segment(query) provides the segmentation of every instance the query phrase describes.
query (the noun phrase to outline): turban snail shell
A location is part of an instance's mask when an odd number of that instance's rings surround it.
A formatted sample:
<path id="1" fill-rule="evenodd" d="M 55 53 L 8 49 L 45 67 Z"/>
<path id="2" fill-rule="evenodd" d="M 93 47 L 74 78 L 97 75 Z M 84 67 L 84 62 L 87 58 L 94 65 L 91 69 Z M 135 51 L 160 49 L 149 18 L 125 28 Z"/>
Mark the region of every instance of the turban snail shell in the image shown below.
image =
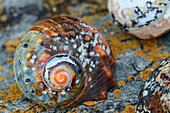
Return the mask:
<path id="1" fill-rule="evenodd" d="M 170 99 L 169 101 L 170 95 L 170 57 L 166 58 L 165 58 L 163 62 L 152 72 L 147 80 L 143 86 L 139 94 L 139 102 L 136 108 L 136 112 L 139 113 L 169 113 L 170 111 Z"/>
<path id="2" fill-rule="evenodd" d="M 48 107 L 59 107 L 63 108 L 68 107 L 73 107 L 77 105 L 82 101 L 102 99 L 106 98 L 106 91 L 115 85 L 115 61 L 112 54 L 110 47 L 106 39 L 98 32 L 96 28 L 84 22 L 83 20 L 71 17 L 62 16 L 60 17 L 56 17 L 52 19 L 48 19 L 40 22 L 29 30 L 27 32 L 23 37 L 18 45 L 15 53 L 14 62 L 14 71 L 15 77 L 20 88 L 28 98 L 33 99 L 35 102 Z"/>
<path id="3" fill-rule="evenodd" d="M 112 15 L 113 21 L 117 23 L 120 28 L 125 32 L 129 32 L 129 33 L 133 34 L 142 39 L 148 39 L 160 36 L 160 35 L 169 30 L 170 30 L 170 1 L 168 0 L 124 0 L 109 0 L 108 3 L 108 9 L 111 15 Z"/>

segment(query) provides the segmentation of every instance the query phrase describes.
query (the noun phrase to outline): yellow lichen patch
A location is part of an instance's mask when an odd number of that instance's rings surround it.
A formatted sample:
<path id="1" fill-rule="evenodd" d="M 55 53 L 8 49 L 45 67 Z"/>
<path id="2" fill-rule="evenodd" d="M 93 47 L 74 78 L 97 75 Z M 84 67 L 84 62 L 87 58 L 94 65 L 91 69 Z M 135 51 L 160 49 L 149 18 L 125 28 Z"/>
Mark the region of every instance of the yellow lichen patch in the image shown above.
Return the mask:
<path id="1" fill-rule="evenodd" d="M 100 110 L 102 109 L 98 108 L 93 107 L 92 109 L 95 111 L 102 111 Z"/>
<path id="2" fill-rule="evenodd" d="M 0 107 L 0 111 L 4 111 L 8 110 L 8 106 L 5 105 L 1 105 Z"/>
<path id="3" fill-rule="evenodd" d="M 0 6 L 0 14 L 3 12 L 3 8 L 4 7 Z"/>
<path id="4" fill-rule="evenodd" d="M 128 77 L 128 81 L 132 81 L 134 78 L 134 76 L 129 75 Z"/>
<path id="5" fill-rule="evenodd" d="M 108 38 L 111 42 L 110 41 L 111 49 L 112 51 L 114 56 L 116 56 L 116 54 L 124 54 L 130 50 L 126 48 L 129 48 L 133 49 L 140 48 L 140 45 L 138 41 L 136 41 L 138 40 L 134 38 L 133 40 L 124 42 L 121 42 L 120 39 L 117 38 L 117 37 L 110 34 L 107 36 Z"/>
<path id="6" fill-rule="evenodd" d="M 13 58 L 7 58 L 6 64 L 13 64 Z"/>
<path id="7" fill-rule="evenodd" d="M 115 94 L 114 97 L 119 97 L 119 95 L 121 92 L 121 90 L 120 89 L 116 89 L 112 92 Z"/>
<path id="8" fill-rule="evenodd" d="M 3 66 L 1 64 L 0 67 L 0 72 L 2 70 Z"/>
<path id="9" fill-rule="evenodd" d="M 26 112 L 30 113 L 35 112 L 35 110 L 39 112 L 40 112 L 44 109 L 48 109 L 49 110 L 53 108 L 51 107 L 45 107 L 41 105 L 37 104 L 34 102 L 32 102 L 31 106 L 29 102 L 27 107 L 30 108 L 29 111 Z M 33 105 L 32 106 L 32 104 L 33 104 Z"/>
<path id="10" fill-rule="evenodd" d="M 23 109 L 16 109 L 11 112 L 15 113 L 23 113 L 27 112 Z"/>
<path id="11" fill-rule="evenodd" d="M 6 42 L 6 44 L 5 44 L 7 52 L 14 52 L 16 49 L 17 44 L 18 46 L 19 40 L 15 40 L 11 41 Z"/>
<path id="12" fill-rule="evenodd" d="M 81 16 L 83 14 L 82 10 L 79 10 L 76 12 L 76 16 Z"/>
<path id="13" fill-rule="evenodd" d="M 8 20 L 8 16 L 6 15 L 2 15 L 0 19 L 2 22 L 6 22 Z"/>
<path id="14" fill-rule="evenodd" d="M 103 22 L 103 25 L 108 26 L 112 25 L 111 24 L 111 21 L 109 20 L 107 20 Z"/>
<path id="15" fill-rule="evenodd" d="M 133 35 L 128 33 L 125 33 L 120 30 L 120 33 L 118 35 L 120 40 L 129 39 L 135 39 L 133 40 L 137 41 L 136 38 L 137 37 Z"/>
<path id="16" fill-rule="evenodd" d="M 121 86 L 125 86 L 125 81 L 121 80 L 119 82 L 118 80 L 118 85 Z"/>
<path id="17" fill-rule="evenodd" d="M 3 98 L 1 97 L 5 96 L 5 93 L 2 91 L 0 91 L 0 97 Z"/>
<path id="18" fill-rule="evenodd" d="M 8 73 L 13 74 L 14 74 L 14 71 L 11 71 Z"/>
<path id="19" fill-rule="evenodd" d="M 0 77 L 0 80 L 2 80 L 6 79 L 6 77 Z"/>
<path id="20" fill-rule="evenodd" d="M 159 65 L 159 61 L 163 58 L 168 57 L 170 55 L 169 53 L 165 51 L 166 52 L 160 52 L 160 50 L 165 50 L 166 48 L 164 45 L 159 47 L 159 44 L 162 44 L 162 42 L 157 40 L 158 39 L 151 39 L 149 40 L 140 40 L 140 44 L 143 46 L 143 50 L 136 50 L 135 53 L 136 55 L 146 58 L 148 58 L 150 62 L 153 62 L 152 66 L 153 65 L 155 67 L 157 67 Z"/>
<path id="21" fill-rule="evenodd" d="M 128 81 L 137 80 L 138 78 L 139 77 L 135 77 L 130 75 L 128 77 Z"/>
<path id="22" fill-rule="evenodd" d="M 4 2 L 4 0 L 0 0 L 0 2 Z"/>
<path id="23" fill-rule="evenodd" d="M 140 78 L 145 79 L 143 80 L 147 80 L 148 76 L 149 76 L 153 69 L 152 68 L 149 68 L 145 69 L 145 70 L 140 72 Z"/>
<path id="24" fill-rule="evenodd" d="M 82 102 L 86 105 L 91 106 L 99 103 L 104 101 L 105 100 L 101 100 L 97 101 L 90 101 Z"/>
<path id="25" fill-rule="evenodd" d="M 15 84 L 11 85 L 11 88 L 9 90 L 3 91 L 8 94 L 6 96 L 1 99 L 5 102 L 9 101 L 14 102 L 18 99 L 21 98 L 22 94 L 23 96 L 23 93 L 20 89 L 17 83 L 13 83 Z M 1 96 L 2 96 L 2 95 L 1 94 Z"/>
<path id="26" fill-rule="evenodd" d="M 92 25 L 94 24 L 94 22 L 91 16 L 83 16 L 83 20 L 84 20 L 88 23 Z"/>
<path id="27" fill-rule="evenodd" d="M 134 77 L 134 80 L 137 80 L 138 78 L 139 77 Z"/>
<path id="28" fill-rule="evenodd" d="M 100 15 L 99 14 L 95 14 L 93 15 L 95 19 L 101 18 L 100 17 Z"/>
<path id="29" fill-rule="evenodd" d="M 135 106 L 133 105 L 128 105 L 126 106 L 125 107 L 125 108 L 123 112 L 120 113 L 135 113 Z"/>
<path id="30" fill-rule="evenodd" d="M 69 113 L 78 113 L 78 112 L 77 108 L 76 108 L 72 109 L 73 110 L 66 112 Z"/>

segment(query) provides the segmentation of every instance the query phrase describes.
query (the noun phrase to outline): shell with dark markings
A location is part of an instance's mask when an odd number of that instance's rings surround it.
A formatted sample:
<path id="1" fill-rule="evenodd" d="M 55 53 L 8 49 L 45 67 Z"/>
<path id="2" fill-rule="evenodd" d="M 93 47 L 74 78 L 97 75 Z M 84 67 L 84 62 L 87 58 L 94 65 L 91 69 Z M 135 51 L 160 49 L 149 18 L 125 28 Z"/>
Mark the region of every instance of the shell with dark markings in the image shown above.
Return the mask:
<path id="1" fill-rule="evenodd" d="M 17 82 L 21 89 L 27 97 L 44 106 L 61 107 L 73 107 L 79 104 L 83 101 L 103 99 L 106 98 L 107 90 L 115 85 L 115 62 L 109 45 L 105 38 L 98 32 L 96 28 L 86 23 L 82 20 L 77 18 L 61 16 L 52 19 L 48 19 L 40 22 L 29 30 L 27 32 L 23 37 L 17 47 L 14 59 L 14 72 Z"/>
<path id="2" fill-rule="evenodd" d="M 120 28 L 125 32 L 128 32 L 135 35 L 140 38 L 144 39 L 148 39 L 157 37 L 169 30 L 170 30 L 170 0 L 125 0 L 108 0 L 108 9 L 110 13 L 112 16 L 113 21 L 117 23 Z"/>
<path id="3" fill-rule="evenodd" d="M 143 86 L 139 94 L 139 102 L 136 108 L 136 112 L 139 113 L 169 113 L 170 111 L 170 57 L 164 59 L 164 61 L 152 72 L 147 80 Z"/>

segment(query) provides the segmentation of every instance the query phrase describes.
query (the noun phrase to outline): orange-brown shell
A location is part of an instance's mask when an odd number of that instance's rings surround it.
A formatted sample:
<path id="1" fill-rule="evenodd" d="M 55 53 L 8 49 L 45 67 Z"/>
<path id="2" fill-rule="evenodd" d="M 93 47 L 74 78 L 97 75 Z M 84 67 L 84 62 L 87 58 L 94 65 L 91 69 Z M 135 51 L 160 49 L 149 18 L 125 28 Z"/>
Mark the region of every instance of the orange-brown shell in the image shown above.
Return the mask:
<path id="1" fill-rule="evenodd" d="M 88 24 L 82 20 L 77 18 L 61 16 L 62 17 L 56 17 L 52 19 L 48 19 L 40 22 L 29 30 L 27 32 L 23 37 L 17 47 L 14 59 L 14 72 L 17 82 L 22 90 L 28 98 L 32 99 L 36 102 L 45 106 L 62 107 L 73 107 L 78 105 L 81 101 L 102 99 L 106 98 L 106 91 L 115 85 L 115 62 L 109 45 L 105 38 L 98 32 L 96 28 Z M 50 62 L 49 65 L 55 61 L 58 62 L 58 58 L 61 62 L 55 66 L 61 65 L 65 65 L 76 74 L 72 79 L 72 83 L 65 88 L 67 89 L 57 90 L 48 87 L 46 83 L 44 83 L 44 79 L 49 80 L 47 75 L 43 76 L 48 62 Z M 56 59 L 53 62 L 52 59 Z"/>

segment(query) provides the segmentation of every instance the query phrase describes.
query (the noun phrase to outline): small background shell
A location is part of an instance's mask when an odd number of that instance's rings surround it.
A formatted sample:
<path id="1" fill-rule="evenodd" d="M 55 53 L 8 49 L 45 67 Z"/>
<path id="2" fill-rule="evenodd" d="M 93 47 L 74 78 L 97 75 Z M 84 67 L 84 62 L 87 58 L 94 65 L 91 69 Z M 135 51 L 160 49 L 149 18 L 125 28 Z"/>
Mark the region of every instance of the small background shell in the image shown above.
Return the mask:
<path id="1" fill-rule="evenodd" d="M 138 113 L 145 112 L 162 113 L 169 113 L 170 109 L 170 99 L 169 101 L 170 94 L 170 57 L 166 58 L 165 58 L 159 66 L 152 72 L 147 80 L 143 86 L 139 94 L 139 102 L 136 108 L 137 112 Z"/>
<path id="2" fill-rule="evenodd" d="M 125 1 L 128 3 L 124 4 L 124 0 L 109 0 L 108 3 L 108 9 L 112 17 L 112 20 L 117 23 L 120 28 L 125 32 L 128 32 L 133 34 L 140 38 L 145 39 L 153 38 L 162 35 L 162 34 L 170 29 L 169 24 L 170 26 L 170 1 L 168 0 L 160 0 L 162 1 L 156 0 L 151 1 L 147 0 L 141 0 L 143 1 L 135 0 L 129 0 Z"/>

